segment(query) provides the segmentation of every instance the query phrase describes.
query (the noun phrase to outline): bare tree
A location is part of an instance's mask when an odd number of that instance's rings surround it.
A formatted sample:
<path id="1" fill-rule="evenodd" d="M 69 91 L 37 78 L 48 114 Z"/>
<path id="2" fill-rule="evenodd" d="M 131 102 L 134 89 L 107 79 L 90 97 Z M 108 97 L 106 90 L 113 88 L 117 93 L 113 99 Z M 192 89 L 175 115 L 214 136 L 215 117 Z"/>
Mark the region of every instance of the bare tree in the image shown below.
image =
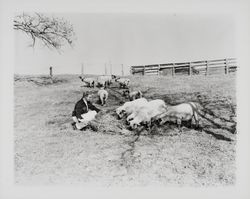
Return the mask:
<path id="1" fill-rule="evenodd" d="M 46 16 L 43 14 L 38 13 L 30 14 L 24 13 L 19 15 L 15 16 L 14 21 L 14 29 L 16 30 L 20 30 L 24 32 L 29 36 L 31 37 L 32 41 L 32 42 L 31 46 L 34 47 L 36 43 L 37 40 L 39 40 L 46 46 L 50 49 L 55 49 L 59 50 L 63 46 L 68 43 L 71 47 L 72 46 L 75 39 L 75 35 L 72 24 L 63 18 L 50 17 Z"/>

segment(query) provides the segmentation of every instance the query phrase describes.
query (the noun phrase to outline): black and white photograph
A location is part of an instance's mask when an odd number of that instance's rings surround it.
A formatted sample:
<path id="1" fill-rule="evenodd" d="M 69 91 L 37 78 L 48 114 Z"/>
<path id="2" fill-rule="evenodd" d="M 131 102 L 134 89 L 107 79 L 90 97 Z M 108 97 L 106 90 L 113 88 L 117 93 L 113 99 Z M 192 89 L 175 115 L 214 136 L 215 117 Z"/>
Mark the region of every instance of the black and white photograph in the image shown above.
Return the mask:
<path id="1" fill-rule="evenodd" d="M 248 119 L 239 120 L 239 109 L 243 103 L 239 104 L 240 80 L 239 75 L 243 67 L 239 51 L 239 35 L 245 35 L 238 30 L 242 26 L 238 19 L 242 15 L 234 15 L 229 12 L 186 12 L 182 11 L 156 12 L 71 11 L 65 8 L 65 11 L 37 9 L 19 9 L 12 12 L 11 21 L 13 50 L 12 55 L 12 70 L 10 74 L 12 87 L 8 89 L 13 96 L 11 108 L 12 114 L 12 132 L 7 132 L 11 134 L 12 148 L 12 155 L 8 157 L 12 159 L 12 180 L 14 187 L 30 187 L 76 186 L 96 188 L 176 188 L 180 191 L 185 188 L 203 189 L 210 188 L 222 188 L 236 190 L 239 170 L 237 160 L 242 159 L 238 149 L 241 140 L 249 145 L 249 136 L 245 139 L 239 136 L 248 133 L 238 126 Z M 3 125 L 9 117 L 3 115 Z M 249 197 L 249 192 L 246 192 L 243 198 Z"/>

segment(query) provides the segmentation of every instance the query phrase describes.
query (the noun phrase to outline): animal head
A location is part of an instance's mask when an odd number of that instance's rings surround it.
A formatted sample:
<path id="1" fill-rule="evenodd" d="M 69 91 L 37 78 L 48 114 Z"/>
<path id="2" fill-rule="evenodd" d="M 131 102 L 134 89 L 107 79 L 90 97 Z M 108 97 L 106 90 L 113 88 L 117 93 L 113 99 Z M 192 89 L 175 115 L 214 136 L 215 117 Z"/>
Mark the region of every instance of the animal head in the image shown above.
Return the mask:
<path id="1" fill-rule="evenodd" d="M 118 107 L 116 110 L 116 114 L 117 114 L 119 119 L 121 119 L 125 114 L 126 113 L 124 109 L 122 108 L 124 107 Z"/>
<path id="2" fill-rule="evenodd" d="M 131 102 L 132 101 L 136 99 L 138 99 L 142 97 L 141 94 L 141 92 L 139 91 L 132 91 L 134 92 L 130 92 L 128 95 Z"/>
<path id="3" fill-rule="evenodd" d="M 128 116 L 126 120 L 126 122 L 128 125 L 130 121 L 134 119 L 134 114 L 132 114 Z"/>
<path id="4" fill-rule="evenodd" d="M 81 76 L 78 77 L 82 80 L 80 81 L 82 81 L 85 79 Z"/>
<path id="5" fill-rule="evenodd" d="M 160 118 L 158 118 L 158 119 L 154 121 L 157 125 L 162 125 L 163 124 L 163 120 Z"/>
<path id="6" fill-rule="evenodd" d="M 138 95 L 137 93 L 138 98 L 142 98 L 143 96 L 142 92 L 140 91 L 138 91 Z"/>
<path id="7" fill-rule="evenodd" d="M 112 80 L 113 79 L 116 79 L 118 77 L 115 75 L 111 75 Z"/>
<path id="8" fill-rule="evenodd" d="M 130 92 L 128 89 L 123 91 L 123 96 L 128 96 Z"/>
<path id="9" fill-rule="evenodd" d="M 137 129 L 139 126 L 139 124 L 137 120 L 134 119 L 130 121 L 129 124 L 132 129 Z"/>

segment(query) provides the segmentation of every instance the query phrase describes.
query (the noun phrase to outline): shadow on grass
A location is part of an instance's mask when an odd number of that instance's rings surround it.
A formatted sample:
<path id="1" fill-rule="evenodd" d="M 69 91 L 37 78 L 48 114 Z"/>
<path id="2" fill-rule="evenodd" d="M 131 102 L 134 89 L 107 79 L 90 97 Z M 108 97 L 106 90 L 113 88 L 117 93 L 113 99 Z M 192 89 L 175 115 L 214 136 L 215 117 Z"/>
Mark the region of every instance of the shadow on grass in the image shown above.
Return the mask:
<path id="1" fill-rule="evenodd" d="M 219 140 L 228 141 L 234 141 L 232 139 L 225 136 L 221 134 L 218 134 L 212 131 L 207 129 L 203 129 L 204 132 L 208 134 L 213 136 L 214 137 Z"/>

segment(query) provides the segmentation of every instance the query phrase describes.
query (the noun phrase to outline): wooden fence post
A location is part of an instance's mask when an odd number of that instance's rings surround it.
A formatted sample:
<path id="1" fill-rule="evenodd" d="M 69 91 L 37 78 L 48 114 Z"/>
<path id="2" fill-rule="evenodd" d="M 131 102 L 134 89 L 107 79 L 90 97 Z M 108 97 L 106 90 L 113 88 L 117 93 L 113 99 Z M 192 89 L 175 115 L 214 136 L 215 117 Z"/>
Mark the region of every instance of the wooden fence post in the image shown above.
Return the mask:
<path id="1" fill-rule="evenodd" d="M 52 71 L 52 67 L 49 68 L 50 72 L 50 76 L 52 79 L 53 74 Z"/>
<path id="2" fill-rule="evenodd" d="M 105 75 L 107 75 L 107 66 L 105 61 Z"/>
<path id="3" fill-rule="evenodd" d="M 122 76 L 124 76 L 124 71 L 123 64 L 121 64 L 122 68 Z"/>
<path id="4" fill-rule="evenodd" d="M 193 63 L 189 62 L 189 74 L 191 77 L 192 73 L 192 64 Z"/>
<path id="5" fill-rule="evenodd" d="M 52 84 L 53 82 L 53 76 L 52 67 L 49 68 L 50 72 L 50 80 Z"/>
<path id="6" fill-rule="evenodd" d="M 144 64 L 143 75 L 145 75 L 145 66 Z"/>
<path id="7" fill-rule="evenodd" d="M 175 64 L 173 62 L 172 72 L 172 76 L 175 76 Z"/>
<path id="8" fill-rule="evenodd" d="M 225 59 L 225 63 L 226 61 L 225 66 L 225 74 L 228 74 L 228 61 L 229 60 Z"/>
<path id="9" fill-rule="evenodd" d="M 84 64 L 82 62 L 81 69 L 81 76 L 83 76 L 84 72 Z"/>
<path id="10" fill-rule="evenodd" d="M 160 63 L 158 66 L 158 77 L 160 74 Z"/>
<path id="11" fill-rule="evenodd" d="M 112 64 L 110 60 L 110 75 L 112 75 Z"/>
<path id="12" fill-rule="evenodd" d="M 208 67 L 209 69 L 209 64 L 207 60 L 206 62 L 206 72 L 205 74 L 207 77 L 209 70 Z"/>

